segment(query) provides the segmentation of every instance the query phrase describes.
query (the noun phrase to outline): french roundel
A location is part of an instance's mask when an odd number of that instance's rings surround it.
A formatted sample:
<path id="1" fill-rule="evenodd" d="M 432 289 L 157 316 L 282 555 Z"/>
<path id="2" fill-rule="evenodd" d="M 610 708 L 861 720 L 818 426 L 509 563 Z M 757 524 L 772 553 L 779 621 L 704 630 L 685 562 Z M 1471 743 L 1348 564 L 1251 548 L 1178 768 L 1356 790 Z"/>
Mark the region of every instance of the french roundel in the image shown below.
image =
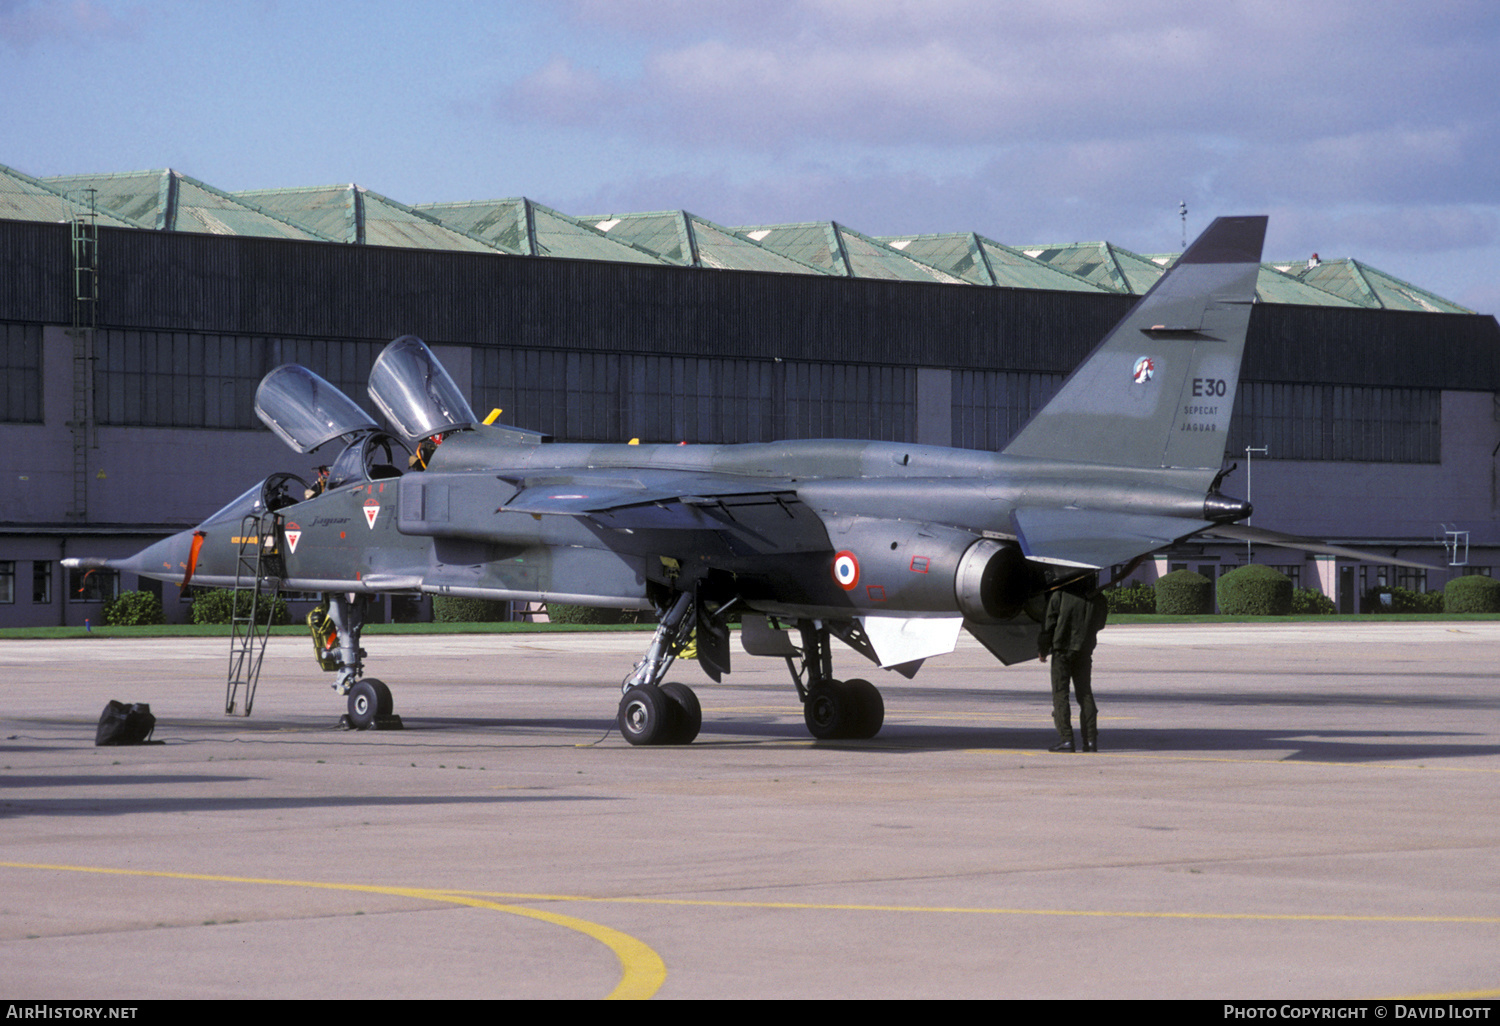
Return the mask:
<path id="1" fill-rule="evenodd" d="M 860 574 L 860 570 L 858 560 L 852 552 L 846 550 L 838 552 L 835 556 L 832 567 L 834 579 L 844 590 L 852 590 L 857 586 Z"/>

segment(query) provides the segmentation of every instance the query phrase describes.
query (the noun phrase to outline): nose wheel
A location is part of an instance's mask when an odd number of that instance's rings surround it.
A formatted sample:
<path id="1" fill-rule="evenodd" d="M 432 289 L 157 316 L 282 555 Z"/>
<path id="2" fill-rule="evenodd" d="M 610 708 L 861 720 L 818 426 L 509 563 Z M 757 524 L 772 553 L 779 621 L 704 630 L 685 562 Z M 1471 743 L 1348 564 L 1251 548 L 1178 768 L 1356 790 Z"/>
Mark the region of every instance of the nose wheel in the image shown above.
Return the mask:
<path id="1" fill-rule="evenodd" d="M 341 719 L 341 724 L 353 730 L 386 729 L 399 729 L 403 726 L 400 717 L 393 714 L 393 701 L 390 689 L 379 679 L 367 678 L 352 684 L 347 697 L 347 712 Z"/>

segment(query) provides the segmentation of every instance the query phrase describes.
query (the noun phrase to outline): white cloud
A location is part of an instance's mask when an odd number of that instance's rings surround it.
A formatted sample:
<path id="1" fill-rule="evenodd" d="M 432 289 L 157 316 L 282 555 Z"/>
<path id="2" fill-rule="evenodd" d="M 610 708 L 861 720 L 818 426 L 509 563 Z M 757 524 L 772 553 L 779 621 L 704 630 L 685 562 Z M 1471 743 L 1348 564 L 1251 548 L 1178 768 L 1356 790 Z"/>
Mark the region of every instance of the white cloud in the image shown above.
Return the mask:
<path id="1" fill-rule="evenodd" d="M 1284 210 L 1284 228 L 1271 234 L 1299 252 L 1307 240 L 1366 245 L 1410 231 L 1419 247 L 1462 247 L 1487 236 L 1500 195 L 1500 105 L 1493 104 L 1493 55 L 1500 50 L 1500 5 L 1484 0 L 1439 0 L 1434 7 L 1391 0 L 1264 0 L 1211 4 L 1187 0 L 1060 0 L 1046 5 L 978 0 L 775 0 L 705 4 L 656 0 L 581 0 L 571 6 L 571 24 L 605 33 L 633 58 L 583 83 L 550 64 L 515 87 L 542 117 L 588 126 L 646 154 L 641 166 L 684 169 L 680 174 L 619 177 L 613 209 L 687 205 L 714 219 L 753 221 L 838 218 L 871 233 L 976 229 L 1006 241 L 1090 234 L 1153 250 L 1178 243 L 1177 202 L 1184 199 L 1197 219 L 1218 211 Z"/>

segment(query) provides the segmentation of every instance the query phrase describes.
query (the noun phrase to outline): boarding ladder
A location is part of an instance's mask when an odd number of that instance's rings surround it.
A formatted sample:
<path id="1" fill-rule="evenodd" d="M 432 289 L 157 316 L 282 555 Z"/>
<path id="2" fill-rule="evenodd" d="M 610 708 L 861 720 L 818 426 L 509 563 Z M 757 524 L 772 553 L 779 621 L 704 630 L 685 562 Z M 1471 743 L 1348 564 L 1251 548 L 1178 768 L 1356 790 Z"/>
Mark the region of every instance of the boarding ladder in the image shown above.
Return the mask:
<path id="1" fill-rule="evenodd" d="M 246 514 L 241 524 L 231 619 L 231 647 L 225 699 L 225 715 L 235 715 L 239 699 L 243 696 L 243 716 L 250 715 L 278 592 L 285 572 L 280 546 L 280 517 L 274 511 Z"/>

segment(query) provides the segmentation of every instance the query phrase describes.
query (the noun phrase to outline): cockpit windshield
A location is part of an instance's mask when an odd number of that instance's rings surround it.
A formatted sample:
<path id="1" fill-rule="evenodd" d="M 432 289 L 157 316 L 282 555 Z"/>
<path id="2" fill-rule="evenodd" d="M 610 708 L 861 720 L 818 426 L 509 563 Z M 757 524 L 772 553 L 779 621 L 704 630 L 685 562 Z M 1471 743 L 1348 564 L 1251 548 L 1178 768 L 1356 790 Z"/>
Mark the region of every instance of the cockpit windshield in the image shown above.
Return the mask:
<path id="1" fill-rule="evenodd" d="M 237 521 L 247 515 L 278 510 L 302 501 L 308 489 L 307 483 L 299 476 L 287 473 L 277 473 L 256 484 L 206 519 L 202 523 L 209 524 L 225 521 Z"/>
<path id="2" fill-rule="evenodd" d="M 264 377 L 256 391 L 255 410 L 263 422 L 296 451 L 305 454 L 336 438 L 379 429 L 376 422 L 336 387 L 309 369 L 296 364 L 287 364 L 276 368 Z"/>
<path id="3" fill-rule="evenodd" d="M 473 426 L 477 422 L 474 413 L 452 378 L 421 339 L 410 334 L 396 339 L 385 347 L 373 365 L 368 386 L 370 396 L 395 429 L 412 442 L 440 433 Z"/>
<path id="4" fill-rule="evenodd" d="M 400 440 L 383 432 L 369 434 L 346 447 L 329 470 L 325 488 L 331 489 L 350 483 L 359 483 L 400 477 L 410 458 L 410 452 Z"/>

